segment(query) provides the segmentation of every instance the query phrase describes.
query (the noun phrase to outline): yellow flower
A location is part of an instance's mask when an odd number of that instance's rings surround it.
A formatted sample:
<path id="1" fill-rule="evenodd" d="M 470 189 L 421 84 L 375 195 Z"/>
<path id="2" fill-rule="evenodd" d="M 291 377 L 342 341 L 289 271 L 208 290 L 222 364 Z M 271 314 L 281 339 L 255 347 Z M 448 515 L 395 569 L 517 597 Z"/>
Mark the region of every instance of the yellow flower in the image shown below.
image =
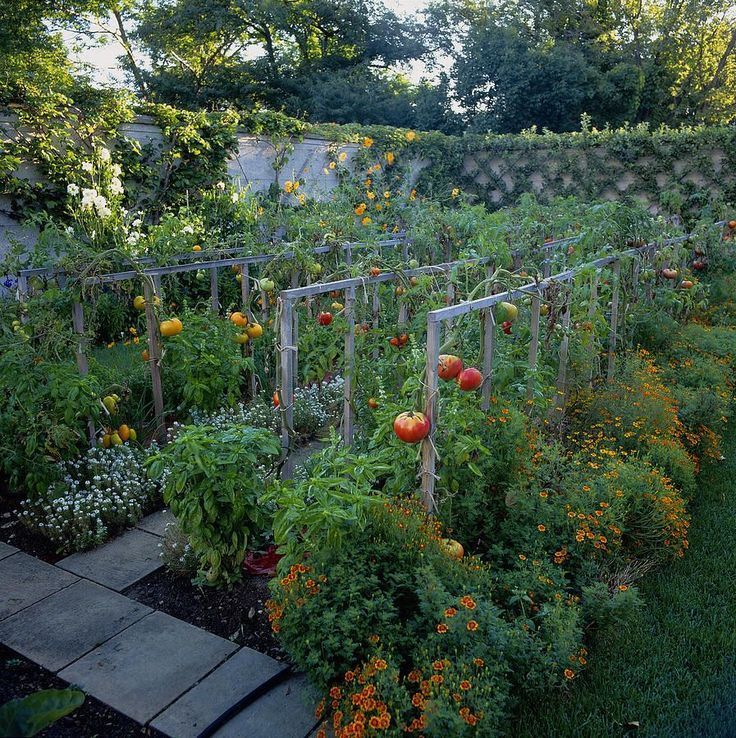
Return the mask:
<path id="1" fill-rule="evenodd" d="M 367 206 L 364 202 L 362 202 L 354 208 L 354 210 L 355 214 L 359 216 L 363 215 L 365 211 Z"/>
<path id="2" fill-rule="evenodd" d="M 363 138 L 362 145 L 366 148 L 370 148 L 373 144 L 374 143 L 373 139 L 367 136 Z"/>
<path id="3" fill-rule="evenodd" d="M 390 151 L 386 153 L 386 160 L 389 165 L 393 165 L 395 158 L 394 153 Z"/>
<path id="4" fill-rule="evenodd" d="M 364 182 L 365 187 L 370 187 L 372 183 L 372 181 L 370 177 L 368 177 Z"/>
<path id="5" fill-rule="evenodd" d="M 375 206 L 375 207 L 377 211 L 381 211 L 383 209 L 383 205 L 380 204 L 380 203 Z"/>
<path id="6" fill-rule="evenodd" d="M 384 191 L 383 195 L 385 199 L 389 199 L 391 196 L 391 195 L 390 191 L 386 190 L 388 191 Z"/>
<path id="7" fill-rule="evenodd" d="M 454 198 L 458 197 L 460 193 L 460 192 L 459 188 L 453 188 L 453 190 L 451 192 L 451 197 Z"/>
<path id="8" fill-rule="evenodd" d="M 306 201 L 306 196 L 302 193 L 300 193 L 297 198 L 300 205 L 304 205 Z"/>
<path id="9" fill-rule="evenodd" d="M 372 191 L 367 191 L 366 193 L 366 197 L 370 200 L 376 199 L 375 198 L 375 193 Z"/>
<path id="10" fill-rule="evenodd" d="M 345 152 L 340 152 L 338 158 L 340 162 L 344 162 L 347 158 L 347 153 Z"/>
<path id="11" fill-rule="evenodd" d="M 411 130 L 406 132 L 405 137 L 406 140 L 411 143 L 412 142 L 416 139 L 417 134 L 413 131 L 412 132 Z"/>
<path id="12" fill-rule="evenodd" d="M 417 193 L 415 189 L 412 189 L 410 193 L 409 198 L 412 202 L 413 201 L 416 199 L 417 195 Z"/>
<path id="13" fill-rule="evenodd" d="M 365 216 L 361 221 L 362 224 L 364 225 L 368 225 L 372 223 L 372 219 L 368 216 Z"/>
<path id="14" fill-rule="evenodd" d="M 290 180 L 286 180 L 283 186 L 285 192 L 289 194 L 293 192 L 295 188 L 294 184 L 295 183 Z"/>
<path id="15" fill-rule="evenodd" d="M 333 161 L 332 160 L 329 164 L 329 169 L 334 170 L 336 167 L 336 163 Z"/>

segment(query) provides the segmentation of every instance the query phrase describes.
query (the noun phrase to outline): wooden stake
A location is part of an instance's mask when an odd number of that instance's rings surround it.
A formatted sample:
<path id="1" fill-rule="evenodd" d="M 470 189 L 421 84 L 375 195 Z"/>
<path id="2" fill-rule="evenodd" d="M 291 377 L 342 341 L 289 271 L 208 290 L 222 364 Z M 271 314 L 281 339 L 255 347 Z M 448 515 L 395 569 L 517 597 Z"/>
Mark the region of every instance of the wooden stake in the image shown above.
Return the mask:
<path id="1" fill-rule="evenodd" d="M 74 301 L 72 308 L 73 327 L 78 339 L 75 349 L 76 360 L 79 372 L 81 376 L 86 376 L 89 370 L 85 347 L 86 341 L 84 335 L 84 326 L 83 307 L 80 302 Z M 91 447 L 97 446 L 95 426 L 92 419 L 88 417 L 88 435 Z"/>
<path id="2" fill-rule="evenodd" d="M 354 433 L 352 398 L 354 381 L 355 357 L 355 287 L 346 289 L 345 304 L 345 315 L 347 322 L 347 332 L 345 336 L 344 351 L 344 380 L 343 403 L 343 442 L 347 445 L 352 445 Z"/>
<path id="3" fill-rule="evenodd" d="M 618 311 L 619 305 L 620 269 L 620 260 L 616 260 L 613 264 L 613 287 L 611 311 L 611 320 L 609 338 L 607 380 L 610 384 L 614 377 L 617 340 Z"/>
<path id="4" fill-rule="evenodd" d="M 438 366 L 439 358 L 441 322 L 428 321 L 426 351 L 427 352 L 425 402 L 424 413 L 430 423 L 430 433 L 422 442 L 422 494 L 424 505 L 429 513 L 436 513 L 435 488 L 435 478 L 436 456 L 434 441 L 438 414 L 437 409 L 438 387 Z"/>
<path id="5" fill-rule="evenodd" d="M 154 438 L 160 441 L 164 440 L 165 428 L 165 421 L 163 401 L 162 383 L 159 363 L 161 356 L 159 340 L 158 324 L 155 318 L 153 301 L 154 295 L 151 283 L 146 279 L 143 283 L 145 303 L 145 310 L 149 352 L 149 366 L 151 374 L 153 399 L 154 403 L 155 423 Z"/>

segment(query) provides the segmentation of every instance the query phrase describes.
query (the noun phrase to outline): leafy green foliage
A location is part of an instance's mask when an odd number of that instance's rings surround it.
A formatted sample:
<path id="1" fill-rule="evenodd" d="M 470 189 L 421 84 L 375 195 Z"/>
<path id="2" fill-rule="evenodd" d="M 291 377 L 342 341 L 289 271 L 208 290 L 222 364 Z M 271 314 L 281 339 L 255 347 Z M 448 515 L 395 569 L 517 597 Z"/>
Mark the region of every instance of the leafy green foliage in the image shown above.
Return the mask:
<path id="1" fill-rule="evenodd" d="M 170 506 L 199 561 L 198 579 L 211 585 L 238 581 L 242 575 L 241 567 L 248 546 L 257 546 L 260 538 L 270 527 L 270 514 L 258 500 L 264 491 L 265 477 L 272 459 L 280 453 L 279 439 L 270 431 L 233 424 L 222 431 L 209 426 L 187 426 L 180 430 L 171 442 L 148 461 L 151 475 L 161 480 L 165 502 Z"/>
<path id="2" fill-rule="evenodd" d="M 9 737 L 21 737 L 34 736 L 60 719 L 71 713 L 82 705 L 85 699 L 84 693 L 75 689 L 67 689 L 59 690 L 51 689 L 37 692 L 20 699 L 11 700 L 0 707 L 0 735 Z"/>

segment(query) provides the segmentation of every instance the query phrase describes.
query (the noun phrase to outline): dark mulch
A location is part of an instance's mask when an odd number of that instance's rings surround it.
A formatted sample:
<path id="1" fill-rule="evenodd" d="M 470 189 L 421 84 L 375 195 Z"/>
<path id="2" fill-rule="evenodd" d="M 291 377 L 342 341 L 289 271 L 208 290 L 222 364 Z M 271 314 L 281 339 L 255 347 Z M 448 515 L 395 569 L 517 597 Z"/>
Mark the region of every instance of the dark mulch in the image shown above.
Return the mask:
<path id="1" fill-rule="evenodd" d="M 164 569 L 154 573 L 123 591 L 126 596 L 225 638 L 280 660 L 286 660 L 285 655 L 271 630 L 265 603 L 269 599 L 268 576 L 245 576 L 242 582 L 229 588 L 212 588 L 193 585 L 188 578 L 174 575 Z"/>
<path id="2" fill-rule="evenodd" d="M 154 738 L 163 738 L 163 734 L 149 728 L 143 728 L 139 724 L 88 695 L 83 705 L 70 715 L 57 722 L 39 734 L 45 738 L 131 738 L 139 736 L 148 736 Z M 21 698 L 39 690 L 66 688 L 68 685 L 50 672 L 17 654 L 4 646 L 0 645 L 0 705 L 12 699 Z"/>
<path id="3" fill-rule="evenodd" d="M 3 494 L 0 488 L 0 540 L 49 563 L 56 563 L 65 556 L 56 552 L 54 545 L 46 539 L 33 533 L 21 523 L 17 515 L 21 499 L 20 497 Z"/>

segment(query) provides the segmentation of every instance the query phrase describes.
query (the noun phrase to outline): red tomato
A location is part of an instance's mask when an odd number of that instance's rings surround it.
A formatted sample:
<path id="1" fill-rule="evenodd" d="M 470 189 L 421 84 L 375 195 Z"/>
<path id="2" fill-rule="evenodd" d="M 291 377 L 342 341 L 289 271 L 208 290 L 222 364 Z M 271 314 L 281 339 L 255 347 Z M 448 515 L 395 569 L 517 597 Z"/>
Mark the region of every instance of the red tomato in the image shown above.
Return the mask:
<path id="1" fill-rule="evenodd" d="M 400 346 L 404 346 L 408 341 L 408 335 L 404 333 L 398 337 L 399 344 Z"/>
<path id="2" fill-rule="evenodd" d="M 479 388 L 483 381 L 482 373 L 477 369 L 473 367 L 468 367 L 461 372 L 457 378 L 458 385 L 462 391 L 473 391 Z"/>
<path id="3" fill-rule="evenodd" d="M 397 337 L 392 337 L 389 341 L 390 345 L 395 347 L 399 347 L 399 338 Z"/>
<path id="4" fill-rule="evenodd" d="M 275 408 L 278 408 L 280 404 L 278 394 L 278 392 L 274 392 L 273 397 L 273 404 Z"/>
<path id="5" fill-rule="evenodd" d="M 430 425 L 429 421 L 423 413 L 408 411 L 400 414 L 395 418 L 393 425 L 394 431 L 398 438 L 404 442 L 411 444 L 417 443 L 426 437 L 430 430 Z"/>
<path id="6" fill-rule="evenodd" d="M 678 276 L 678 270 L 666 268 L 661 271 L 663 277 L 669 280 L 675 280 Z"/>
<path id="7" fill-rule="evenodd" d="M 378 403 L 376 399 L 372 397 L 370 398 L 369 398 L 367 403 L 369 408 L 371 409 L 375 409 L 378 407 Z"/>
<path id="8" fill-rule="evenodd" d="M 458 356 L 452 355 L 440 355 L 439 357 L 438 374 L 441 379 L 447 381 L 455 379 L 462 370 L 462 361 Z"/>
<path id="9" fill-rule="evenodd" d="M 380 275 L 381 273 L 381 269 L 377 267 L 372 267 L 370 270 L 370 275 L 374 277 Z"/>
<path id="10" fill-rule="evenodd" d="M 324 326 L 328 326 L 332 323 L 333 319 L 333 315 L 328 312 L 320 312 L 318 316 L 318 321 L 320 325 Z"/>

